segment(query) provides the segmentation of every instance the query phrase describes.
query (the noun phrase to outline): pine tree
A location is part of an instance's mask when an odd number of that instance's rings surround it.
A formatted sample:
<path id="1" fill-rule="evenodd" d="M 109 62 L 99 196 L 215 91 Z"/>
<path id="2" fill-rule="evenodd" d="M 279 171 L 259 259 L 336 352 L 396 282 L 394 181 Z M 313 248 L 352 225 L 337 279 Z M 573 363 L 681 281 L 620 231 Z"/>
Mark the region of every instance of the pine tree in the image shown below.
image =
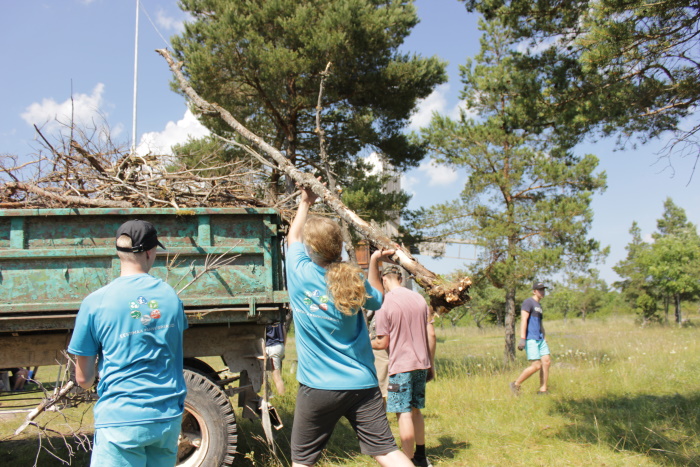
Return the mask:
<path id="1" fill-rule="evenodd" d="M 684 118 L 695 113 L 700 95 L 700 68 L 698 64 L 700 7 L 697 1 L 683 0 L 646 1 L 586 0 L 576 1 L 542 0 L 463 0 L 469 10 L 481 12 L 487 18 L 498 18 L 514 31 L 512 42 L 530 50 L 518 59 L 517 67 L 527 73 L 536 72 L 543 87 L 539 100 L 527 117 L 542 130 L 549 129 L 564 138 L 581 138 L 594 131 L 606 135 L 618 133 L 622 144 L 636 133 L 644 141 L 670 131 L 675 132 L 675 139 L 670 147 L 685 153 L 698 153 L 700 124 L 681 125 Z"/>
<path id="2" fill-rule="evenodd" d="M 325 173 L 325 165 L 319 156 L 319 142 L 316 130 L 316 113 L 321 81 L 330 62 L 329 73 L 325 79 L 321 107 L 321 118 L 327 144 L 330 169 L 350 198 L 353 191 L 364 189 L 375 182 L 364 181 L 362 187 L 353 186 L 353 181 L 360 169 L 357 164 L 360 154 L 375 150 L 399 171 L 415 165 L 425 156 L 425 149 L 412 141 L 403 131 L 419 99 L 427 97 L 437 85 L 446 80 L 445 63 L 436 58 L 425 58 L 399 52 L 398 48 L 418 21 L 412 1 L 400 2 L 385 0 L 317 0 L 301 2 L 294 0 L 243 1 L 239 0 L 180 0 L 181 8 L 192 16 L 183 33 L 172 40 L 176 57 L 184 63 L 184 71 L 192 87 L 205 99 L 223 106 L 251 130 L 283 152 L 300 169 Z M 231 135 L 230 129 L 216 117 L 204 115 L 202 119 L 205 125 L 219 135 Z M 292 191 L 290 184 L 283 189 L 279 174 L 273 173 L 271 183 L 273 189 Z"/>
<path id="3" fill-rule="evenodd" d="M 599 249 L 598 243 L 586 236 L 593 216 L 590 207 L 591 195 L 605 187 L 605 174 L 596 174 L 597 160 L 593 155 L 576 156 L 567 147 L 551 143 L 545 151 L 535 129 L 522 127 L 523 117 L 532 103 L 527 101 L 525 90 L 537 85 L 533 75 L 520 72 L 514 67 L 518 54 L 511 49 L 512 37 L 511 32 L 496 20 L 489 22 L 481 21 L 481 52 L 460 69 L 464 86 L 462 95 L 467 105 L 457 121 L 437 114 L 423 134 L 436 162 L 447 164 L 467 173 L 468 180 L 458 199 L 432 208 L 425 213 L 424 225 L 432 227 L 430 234 L 444 238 L 460 237 L 475 240 L 481 246 L 477 266 L 477 274 L 484 276 L 505 294 L 505 360 L 512 361 L 515 353 L 516 290 L 534 278 L 541 280 L 548 274 L 565 266 L 586 265 Z"/>
<path id="4" fill-rule="evenodd" d="M 700 268 L 700 238 L 696 226 L 688 221 L 685 210 L 675 204 L 670 197 L 664 201 L 664 211 L 661 218 L 657 220 L 657 232 L 651 235 L 655 240 L 649 251 L 649 274 L 664 296 L 666 313 L 668 316 L 668 304 L 672 301 L 674 305 L 676 324 L 682 324 L 681 301 L 700 297 L 700 282 L 697 276 L 697 272 Z"/>
<path id="5" fill-rule="evenodd" d="M 658 303 L 659 293 L 658 289 L 649 276 L 649 263 L 651 245 L 643 241 L 641 234 L 641 230 L 635 220 L 629 231 L 632 236 L 632 241 L 626 246 L 627 257 L 615 265 L 612 269 L 623 279 L 612 284 L 621 290 L 623 296 L 634 308 L 640 316 L 643 324 L 653 321 L 659 321 L 658 310 Z"/>

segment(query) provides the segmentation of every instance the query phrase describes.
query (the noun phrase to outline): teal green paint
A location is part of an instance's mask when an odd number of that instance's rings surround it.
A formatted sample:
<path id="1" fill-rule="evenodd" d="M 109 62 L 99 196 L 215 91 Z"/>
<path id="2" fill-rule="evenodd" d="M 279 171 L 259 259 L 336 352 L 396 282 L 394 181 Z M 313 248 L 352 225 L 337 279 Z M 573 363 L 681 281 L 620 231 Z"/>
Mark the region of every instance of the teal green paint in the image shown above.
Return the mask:
<path id="1" fill-rule="evenodd" d="M 17 249 L 25 249 L 24 224 L 24 217 L 15 217 L 17 218 L 12 218 L 11 223 L 10 248 Z"/>
<path id="2" fill-rule="evenodd" d="M 283 284 L 280 245 L 277 235 L 280 221 L 279 214 L 272 209 L 198 208 L 178 211 L 174 209 L 92 209 L 0 210 L 0 215 L 10 219 L 4 224 L 10 231 L 8 241 L 0 243 L 0 322 L 6 330 L 70 329 L 66 323 L 76 314 L 82 300 L 90 293 L 102 287 L 119 275 L 119 264 L 114 246 L 114 235 L 119 225 L 128 219 L 139 218 L 153 222 L 168 251 L 159 253 L 151 274 L 166 280 L 178 290 L 192 279 L 191 264 L 197 272 L 203 269 L 206 255 L 240 255 L 232 264 L 205 274 L 180 295 L 187 310 L 207 317 L 202 322 L 190 317 L 191 322 L 223 323 L 258 322 L 265 319 L 263 313 L 279 314 L 288 300 Z M 176 264 L 170 264 L 177 254 Z"/>
<path id="3" fill-rule="evenodd" d="M 94 215 L 127 216 L 124 220 L 144 215 L 160 215 L 185 217 L 193 215 L 210 214 L 222 214 L 226 215 L 233 214 L 237 215 L 246 214 L 279 216 L 278 212 L 271 208 L 190 208 L 178 210 L 171 208 L 86 208 L 82 209 L 74 208 L 69 209 L 0 209 L 0 217 L 21 217 L 44 216 L 89 216 Z"/>
<path id="4" fill-rule="evenodd" d="M 200 247 L 206 246 L 208 247 L 212 245 L 210 215 L 202 215 L 198 217 L 199 221 L 198 230 L 198 243 Z"/>
<path id="5" fill-rule="evenodd" d="M 88 258 L 98 256 L 116 256 L 116 252 L 115 247 L 111 246 L 107 248 L 89 248 L 77 249 L 57 248 L 41 250 L 38 249 L 0 252 L 0 258 L 4 257 L 36 259 L 37 258 L 47 258 L 45 259 L 72 257 L 72 259 L 83 258 Z M 191 247 L 187 248 L 179 247 L 168 247 L 166 244 L 168 254 L 172 256 L 176 254 L 185 255 L 195 254 L 199 255 L 203 254 L 218 255 L 225 253 L 234 255 L 239 254 L 261 254 L 261 247 L 243 246 L 234 248 L 226 247 Z M 165 252 L 160 250 L 159 255 L 166 256 Z"/>

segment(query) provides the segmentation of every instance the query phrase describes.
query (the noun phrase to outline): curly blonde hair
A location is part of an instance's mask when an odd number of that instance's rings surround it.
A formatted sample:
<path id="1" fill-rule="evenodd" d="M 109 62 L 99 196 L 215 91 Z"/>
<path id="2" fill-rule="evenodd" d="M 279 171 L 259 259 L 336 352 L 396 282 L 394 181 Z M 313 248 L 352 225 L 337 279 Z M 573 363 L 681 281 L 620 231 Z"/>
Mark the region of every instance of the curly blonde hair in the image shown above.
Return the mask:
<path id="1" fill-rule="evenodd" d="M 343 244 L 340 226 L 333 220 L 317 216 L 312 216 L 306 221 L 303 232 L 303 239 L 313 261 L 326 269 L 325 277 L 328 291 L 335 306 L 340 312 L 348 316 L 355 315 L 365 303 L 368 297 L 365 288 L 365 282 L 362 270 L 358 267 L 341 261 Z"/>

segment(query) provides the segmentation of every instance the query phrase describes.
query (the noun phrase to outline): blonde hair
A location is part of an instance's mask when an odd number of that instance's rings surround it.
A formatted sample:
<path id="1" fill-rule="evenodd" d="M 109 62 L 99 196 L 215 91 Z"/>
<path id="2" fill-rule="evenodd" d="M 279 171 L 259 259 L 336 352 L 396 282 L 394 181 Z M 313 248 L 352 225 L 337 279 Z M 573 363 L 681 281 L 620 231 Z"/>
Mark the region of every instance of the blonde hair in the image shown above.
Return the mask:
<path id="1" fill-rule="evenodd" d="M 335 306 L 340 312 L 348 316 L 355 315 L 365 303 L 368 296 L 365 289 L 365 282 L 362 270 L 358 267 L 347 263 L 341 262 L 343 241 L 340 226 L 333 220 L 317 216 L 312 216 L 306 221 L 303 232 L 303 239 L 313 261 L 326 269 L 325 279 L 328 291 Z"/>

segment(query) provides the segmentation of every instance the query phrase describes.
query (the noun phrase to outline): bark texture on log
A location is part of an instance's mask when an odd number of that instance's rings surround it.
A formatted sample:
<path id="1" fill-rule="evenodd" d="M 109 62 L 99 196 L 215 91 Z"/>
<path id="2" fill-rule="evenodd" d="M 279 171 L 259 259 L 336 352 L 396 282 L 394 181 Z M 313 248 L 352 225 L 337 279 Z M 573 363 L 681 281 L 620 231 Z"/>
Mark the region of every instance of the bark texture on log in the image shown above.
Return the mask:
<path id="1" fill-rule="evenodd" d="M 175 61 L 166 49 L 156 50 L 167 62 L 181 89 L 195 106 L 203 113 L 215 112 L 235 131 L 247 140 L 256 148 L 269 157 L 287 176 L 300 185 L 308 187 L 331 209 L 343 220 L 353 225 L 358 232 L 379 248 L 396 249 L 396 253 L 390 258 L 408 271 L 429 296 L 431 305 L 438 314 L 443 314 L 469 300 L 468 292 L 472 280 L 468 277 L 463 277 L 454 282 L 448 283 L 426 268 L 413 257 L 407 249 L 398 245 L 380 231 L 362 219 L 345 205 L 332 191 L 327 188 L 311 174 L 299 171 L 282 153 L 245 127 L 229 112 L 218 104 L 206 101 L 192 88 L 181 70 L 183 64 Z"/>

